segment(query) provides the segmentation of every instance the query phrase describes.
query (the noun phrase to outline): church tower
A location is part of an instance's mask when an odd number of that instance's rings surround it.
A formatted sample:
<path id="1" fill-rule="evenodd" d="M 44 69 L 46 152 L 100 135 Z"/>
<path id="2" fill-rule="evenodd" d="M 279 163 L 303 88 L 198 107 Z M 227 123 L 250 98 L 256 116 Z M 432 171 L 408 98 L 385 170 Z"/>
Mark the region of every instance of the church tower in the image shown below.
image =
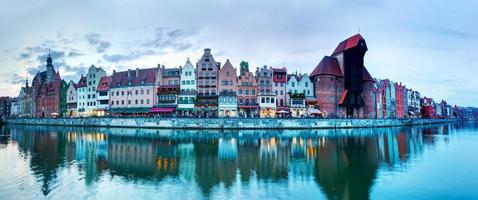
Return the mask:
<path id="1" fill-rule="evenodd" d="M 52 59 L 50 55 L 50 53 L 47 58 L 47 62 L 46 69 L 47 67 L 46 76 L 46 82 L 49 83 L 54 82 L 56 78 L 56 73 L 53 65 L 52 64 Z"/>

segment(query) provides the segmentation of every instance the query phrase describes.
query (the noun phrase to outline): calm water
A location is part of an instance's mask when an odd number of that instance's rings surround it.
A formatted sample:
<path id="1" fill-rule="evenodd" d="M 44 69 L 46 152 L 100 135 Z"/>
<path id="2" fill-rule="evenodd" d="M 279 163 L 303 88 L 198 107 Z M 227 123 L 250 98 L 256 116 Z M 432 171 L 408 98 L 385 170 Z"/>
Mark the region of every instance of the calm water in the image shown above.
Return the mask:
<path id="1" fill-rule="evenodd" d="M 132 129 L 35 127 L 27 126 L 8 126 L 2 128 L 0 140 L 0 199 L 195 199 L 369 199 L 478 199 L 478 122 L 415 127 L 341 130 L 267 131 L 211 131 Z"/>

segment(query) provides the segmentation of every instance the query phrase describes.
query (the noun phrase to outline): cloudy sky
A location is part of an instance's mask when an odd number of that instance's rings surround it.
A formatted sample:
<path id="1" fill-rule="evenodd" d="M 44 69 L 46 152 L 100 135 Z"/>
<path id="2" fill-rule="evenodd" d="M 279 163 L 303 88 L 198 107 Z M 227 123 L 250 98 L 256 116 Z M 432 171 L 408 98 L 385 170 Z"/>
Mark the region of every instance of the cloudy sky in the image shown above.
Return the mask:
<path id="1" fill-rule="evenodd" d="M 78 81 L 81 74 L 85 74 L 91 64 L 105 68 L 110 75 L 113 69 L 122 70 L 139 67 L 155 67 L 159 63 L 172 67 L 183 65 L 188 57 L 194 61 L 200 58 L 203 48 L 212 48 L 216 60 L 224 63 L 228 58 L 236 68 L 242 60 L 247 60 L 253 68 L 267 64 L 275 67 L 286 66 L 290 72 L 310 73 L 324 55 L 330 55 L 338 43 L 359 31 L 366 40 L 369 49 L 365 58 L 365 65 L 375 78 L 390 78 L 437 100 L 446 98 L 449 103 L 467 106 L 478 106 L 478 22 L 478 1 L 468 0 L 457 2 L 442 0 L 434 1 L 406 0 L 402 1 L 352 0 L 320 0 L 302 1 L 280 0 L 244 0 L 240 1 L 224 0 L 177 0 L 171 1 L 147 0 L 84 0 L 80 1 L 66 0 L 0 0 L 0 95 L 16 95 L 26 77 L 30 80 L 38 70 L 45 70 L 45 58 L 50 50 L 55 65 L 64 79 Z"/>

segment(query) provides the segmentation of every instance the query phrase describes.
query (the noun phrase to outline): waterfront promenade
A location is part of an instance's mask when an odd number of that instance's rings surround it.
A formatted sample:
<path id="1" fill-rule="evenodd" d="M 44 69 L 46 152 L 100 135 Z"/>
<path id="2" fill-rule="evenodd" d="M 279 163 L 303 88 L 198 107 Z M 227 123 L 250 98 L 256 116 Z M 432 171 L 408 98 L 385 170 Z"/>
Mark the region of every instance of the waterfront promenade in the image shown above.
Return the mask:
<path id="1" fill-rule="evenodd" d="M 298 119 L 276 119 L 236 118 L 114 118 L 104 117 L 102 118 L 26 118 L 8 119 L 4 122 L 8 124 L 33 125 L 66 126 L 95 127 L 108 127 L 131 128 L 163 128 L 167 129 L 171 128 L 178 129 L 325 129 L 348 128 L 386 127 L 419 125 L 454 122 L 458 119 L 318 119 L 314 118 Z"/>

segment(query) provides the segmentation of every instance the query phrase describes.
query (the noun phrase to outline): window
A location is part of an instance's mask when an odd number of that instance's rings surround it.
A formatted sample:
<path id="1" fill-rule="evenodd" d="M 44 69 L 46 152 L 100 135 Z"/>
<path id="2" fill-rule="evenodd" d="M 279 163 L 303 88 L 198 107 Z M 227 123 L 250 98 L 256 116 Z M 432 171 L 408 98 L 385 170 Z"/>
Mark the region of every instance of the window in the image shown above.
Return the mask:
<path id="1" fill-rule="evenodd" d="M 182 80 L 181 83 L 182 85 L 186 85 L 186 81 Z"/>
<path id="2" fill-rule="evenodd" d="M 148 98 L 146 101 L 147 104 L 150 104 L 150 100 Z"/>
<path id="3" fill-rule="evenodd" d="M 136 98 L 135 102 L 136 106 L 138 104 L 138 100 Z"/>
<path id="4" fill-rule="evenodd" d="M 122 105 L 124 105 L 124 100 L 120 101 L 122 102 Z"/>
<path id="5" fill-rule="evenodd" d="M 141 93 L 142 96 L 144 94 L 144 90 L 142 88 Z"/>
<path id="6" fill-rule="evenodd" d="M 251 90 L 251 94 L 254 95 L 255 95 L 255 90 Z"/>
<path id="7" fill-rule="evenodd" d="M 116 101 L 116 104 L 119 105 L 119 101 Z"/>
<path id="8" fill-rule="evenodd" d="M 305 87 L 308 87 L 308 82 L 305 82 Z"/>
<path id="9" fill-rule="evenodd" d="M 271 103 L 275 103 L 275 99 L 273 98 L 271 98 Z"/>
<path id="10" fill-rule="evenodd" d="M 146 93 L 149 94 L 149 89 L 148 90 L 147 88 Z"/>
<path id="11" fill-rule="evenodd" d="M 239 95 L 242 95 L 242 90 L 240 88 L 239 93 Z"/>
<path id="12" fill-rule="evenodd" d="M 144 104 L 144 100 L 142 98 L 141 100 L 141 104 Z"/>
<path id="13" fill-rule="evenodd" d="M 135 90 L 135 95 L 138 95 L 138 90 Z"/>
<path id="14" fill-rule="evenodd" d="M 265 98 L 263 96 L 261 99 L 261 103 L 265 103 Z"/>
<path id="15" fill-rule="evenodd" d="M 131 104 L 131 100 L 128 100 L 128 104 Z"/>
<path id="16" fill-rule="evenodd" d="M 292 83 L 292 87 L 295 87 L 295 83 L 293 81 Z"/>
<path id="17" fill-rule="evenodd" d="M 124 91 L 121 91 L 121 95 L 124 96 Z"/>

